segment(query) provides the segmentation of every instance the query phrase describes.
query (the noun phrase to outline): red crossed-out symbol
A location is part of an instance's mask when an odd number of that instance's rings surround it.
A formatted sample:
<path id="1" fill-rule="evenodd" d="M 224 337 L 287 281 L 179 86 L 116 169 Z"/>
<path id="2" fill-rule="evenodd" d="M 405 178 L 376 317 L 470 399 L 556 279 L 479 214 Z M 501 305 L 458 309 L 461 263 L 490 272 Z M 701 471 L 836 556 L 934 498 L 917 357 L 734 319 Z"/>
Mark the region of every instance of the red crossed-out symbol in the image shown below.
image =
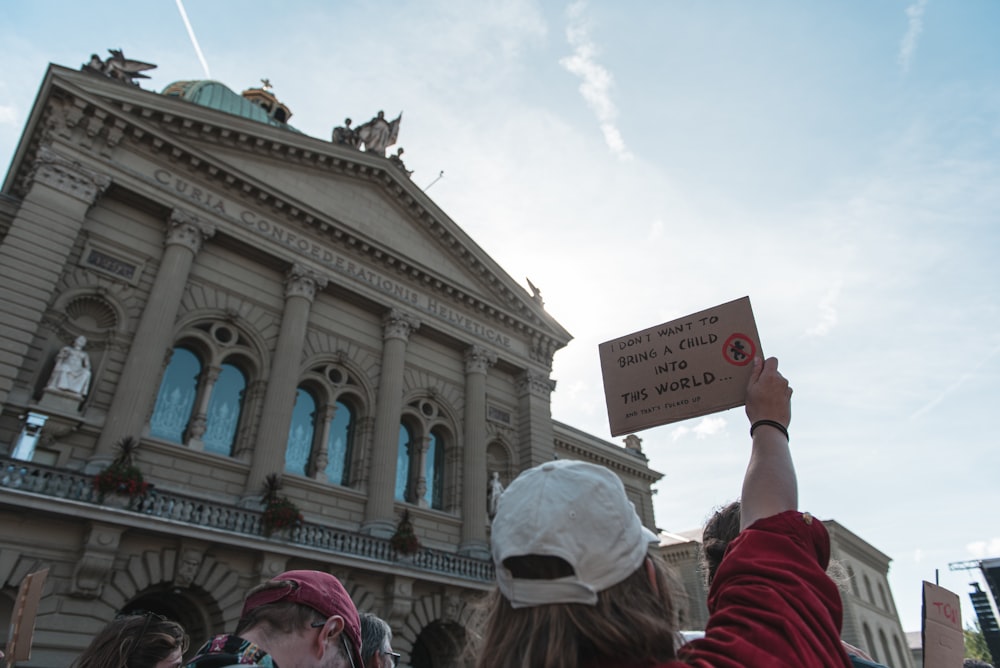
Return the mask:
<path id="1" fill-rule="evenodd" d="M 737 366 L 744 366 L 750 363 L 756 352 L 756 348 L 752 340 L 746 335 L 739 333 L 733 333 L 726 341 L 723 347 L 723 355 L 727 362 Z"/>

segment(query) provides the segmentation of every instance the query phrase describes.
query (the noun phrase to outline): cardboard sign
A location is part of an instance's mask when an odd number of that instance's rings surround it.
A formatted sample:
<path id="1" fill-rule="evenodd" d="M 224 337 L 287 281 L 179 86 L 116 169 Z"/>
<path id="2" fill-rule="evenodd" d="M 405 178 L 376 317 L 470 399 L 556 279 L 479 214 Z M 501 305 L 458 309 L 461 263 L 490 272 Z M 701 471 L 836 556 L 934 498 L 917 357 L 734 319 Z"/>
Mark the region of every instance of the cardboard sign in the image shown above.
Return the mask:
<path id="1" fill-rule="evenodd" d="M 923 602 L 922 643 L 925 666 L 961 666 L 965 652 L 960 603 L 958 595 L 937 585 L 923 581 Z"/>
<path id="2" fill-rule="evenodd" d="M 11 623 L 5 658 L 9 665 L 13 665 L 17 661 L 22 661 L 30 659 L 35 620 L 43 588 L 49 569 L 44 569 L 25 576 L 21 583 L 11 618 Z"/>
<path id="3" fill-rule="evenodd" d="M 744 404 L 746 388 L 755 355 L 763 355 L 748 296 L 737 300 L 601 344 L 599 349 L 611 434 L 618 436 L 639 430 L 724 410 Z"/>

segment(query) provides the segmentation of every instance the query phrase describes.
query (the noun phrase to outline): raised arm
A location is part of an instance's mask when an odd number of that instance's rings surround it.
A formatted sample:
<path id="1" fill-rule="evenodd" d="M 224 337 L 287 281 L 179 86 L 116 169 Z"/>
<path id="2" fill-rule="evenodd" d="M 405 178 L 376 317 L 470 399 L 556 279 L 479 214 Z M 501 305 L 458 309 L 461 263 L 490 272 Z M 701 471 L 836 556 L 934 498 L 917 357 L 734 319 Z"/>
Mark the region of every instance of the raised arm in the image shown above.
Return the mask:
<path id="1" fill-rule="evenodd" d="M 792 392 L 787 380 L 777 371 L 778 361 L 773 357 L 763 361 L 756 357 L 747 389 L 746 413 L 752 427 L 752 450 L 742 489 L 741 531 L 759 519 L 797 508 L 797 483 L 788 443 L 787 430 L 791 416 L 790 400 Z"/>

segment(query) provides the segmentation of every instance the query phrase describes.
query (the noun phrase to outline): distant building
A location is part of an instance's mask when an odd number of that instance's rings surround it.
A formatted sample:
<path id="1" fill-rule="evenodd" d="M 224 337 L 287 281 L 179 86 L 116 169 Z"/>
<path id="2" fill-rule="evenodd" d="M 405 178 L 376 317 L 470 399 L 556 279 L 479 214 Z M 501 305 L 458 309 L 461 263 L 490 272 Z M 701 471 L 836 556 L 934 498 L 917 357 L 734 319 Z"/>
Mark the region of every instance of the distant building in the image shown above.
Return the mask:
<path id="1" fill-rule="evenodd" d="M 879 661 L 894 668 L 915 668 L 923 663 L 914 663 L 907 637 L 903 632 L 887 577 L 890 558 L 834 520 L 826 520 L 826 525 L 831 538 L 831 560 L 842 573 L 844 581 L 841 586 L 844 614 L 842 638 L 847 642 L 865 650 Z M 678 533 L 661 533 L 661 550 L 667 561 L 673 565 L 688 594 L 686 605 L 681 611 L 682 627 L 688 630 L 704 630 L 707 619 L 705 576 L 701 564 L 701 528 Z M 830 571 L 838 580 L 842 574 Z"/>
<path id="2" fill-rule="evenodd" d="M 177 82 L 158 95 L 130 83 L 146 65 L 117 55 L 112 71 L 96 57 L 83 72 L 52 65 L 46 74 L 0 194 L 0 568 L 0 641 L 5 641 L 18 587 L 27 573 L 50 567 L 29 666 L 66 666 L 116 613 L 142 609 L 167 615 L 183 623 L 195 644 L 235 626 L 245 590 L 288 568 L 315 568 L 340 576 L 360 608 L 389 620 L 403 665 L 421 668 L 459 666 L 473 604 L 495 581 L 488 550 L 487 482 L 495 471 L 504 485 L 529 466 L 556 458 L 583 459 L 608 466 L 620 476 L 646 527 L 655 528 L 650 487 L 659 479 L 634 441 L 628 449 L 551 420 L 552 356 L 572 339 L 537 298 L 519 285 L 412 181 L 399 158 L 385 158 L 383 147 L 394 141 L 400 119 L 367 124 L 364 141 L 380 150 L 361 151 L 348 128 L 340 128 L 340 143 L 309 137 L 286 124 L 292 113 L 266 86 L 238 95 L 218 82 Z M 144 497 L 99 496 L 91 483 L 128 436 L 139 440 L 134 461 L 153 490 Z M 305 515 L 302 527 L 262 532 L 261 487 L 270 474 L 282 474 L 282 491 Z M 416 554 L 401 554 L 389 541 L 406 510 L 422 547 Z M 56 357 L 82 335 L 86 342 L 65 363 Z M 74 382 L 49 385 L 56 367 Z"/>

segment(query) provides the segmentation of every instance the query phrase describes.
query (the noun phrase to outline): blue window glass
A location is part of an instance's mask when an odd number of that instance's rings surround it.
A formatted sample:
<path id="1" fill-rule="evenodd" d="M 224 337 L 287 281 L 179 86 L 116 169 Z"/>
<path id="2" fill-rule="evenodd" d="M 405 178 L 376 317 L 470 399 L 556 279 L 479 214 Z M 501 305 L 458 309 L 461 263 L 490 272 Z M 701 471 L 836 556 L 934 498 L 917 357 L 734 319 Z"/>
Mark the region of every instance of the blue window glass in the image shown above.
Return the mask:
<path id="1" fill-rule="evenodd" d="M 223 364 L 218 378 L 214 386 L 208 407 L 206 431 L 203 437 L 204 446 L 206 451 L 229 456 L 231 453 L 241 411 L 246 381 L 245 377 L 239 369 L 231 364 Z"/>
<path id="2" fill-rule="evenodd" d="M 286 451 L 285 471 L 305 476 L 309 462 L 315 430 L 316 400 L 308 390 L 298 388 L 292 417 Z"/>
<path id="3" fill-rule="evenodd" d="M 170 361 L 162 379 L 150 424 L 150 432 L 151 436 L 182 444 L 197 393 L 198 380 L 202 367 L 201 360 L 191 351 L 181 346 L 173 349 Z"/>
<path id="4" fill-rule="evenodd" d="M 410 471 L 408 445 L 411 440 L 411 434 L 409 430 L 406 426 L 401 424 L 399 432 L 396 469 L 395 500 L 405 501 L 408 483 L 409 469 Z"/>
<path id="5" fill-rule="evenodd" d="M 331 425 L 327 444 L 328 460 L 326 471 L 327 481 L 341 485 L 347 484 L 349 477 L 349 464 L 351 456 L 354 419 L 351 409 L 345 404 L 339 401 L 335 403 L 336 409 Z"/>

